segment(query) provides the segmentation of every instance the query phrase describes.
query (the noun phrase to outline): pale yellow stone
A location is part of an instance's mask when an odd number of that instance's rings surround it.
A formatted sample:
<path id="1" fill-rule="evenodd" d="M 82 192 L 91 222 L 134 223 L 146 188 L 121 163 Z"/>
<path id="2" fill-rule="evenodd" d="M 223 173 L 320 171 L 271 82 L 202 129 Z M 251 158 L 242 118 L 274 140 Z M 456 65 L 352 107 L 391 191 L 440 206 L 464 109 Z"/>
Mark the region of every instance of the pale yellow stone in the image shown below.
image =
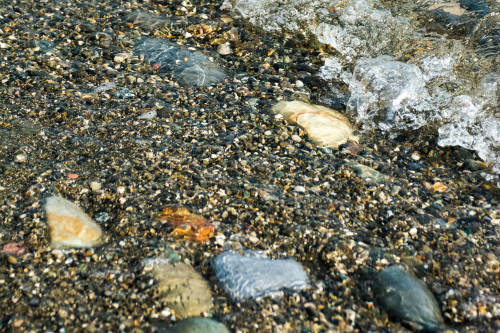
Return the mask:
<path id="1" fill-rule="evenodd" d="M 353 134 L 353 129 L 347 118 L 340 113 L 332 109 L 323 106 L 310 104 L 299 101 L 292 101 L 288 102 L 284 101 L 273 106 L 272 110 L 276 113 L 282 114 L 288 121 L 296 122 L 300 126 L 305 129 L 309 137 L 319 146 L 335 148 L 349 140 L 351 141 L 358 142 L 358 137 Z"/>
<path id="2" fill-rule="evenodd" d="M 50 233 L 52 247 L 93 247 L 100 243 L 102 236 L 102 231 L 99 225 L 94 222 L 83 210 L 70 201 L 60 197 L 52 196 L 47 199 L 44 206 Z"/>
<path id="3" fill-rule="evenodd" d="M 153 270 L 153 274 L 158 283 L 157 288 L 158 293 L 165 304 L 171 309 L 175 311 L 175 315 L 180 318 L 195 317 L 211 310 L 213 306 L 212 297 L 209 285 L 205 279 L 189 265 L 184 263 L 178 263 L 172 264 L 165 262 L 154 266 Z"/>

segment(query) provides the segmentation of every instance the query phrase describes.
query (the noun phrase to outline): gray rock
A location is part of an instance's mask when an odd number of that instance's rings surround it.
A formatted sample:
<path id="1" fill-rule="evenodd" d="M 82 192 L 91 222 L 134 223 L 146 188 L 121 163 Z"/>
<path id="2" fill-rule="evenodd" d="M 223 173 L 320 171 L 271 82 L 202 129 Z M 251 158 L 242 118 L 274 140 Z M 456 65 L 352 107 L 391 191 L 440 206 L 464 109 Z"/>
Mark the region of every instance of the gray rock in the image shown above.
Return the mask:
<path id="1" fill-rule="evenodd" d="M 247 251 L 242 255 L 232 252 L 226 252 L 221 254 L 215 258 L 214 263 L 215 273 L 217 278 L 228 293 L 235 299 L 240 300 L 247 298 L 258 298 L 266 296 L 278 296 L 282 294 L 281 289 L 286 288 L 295 291 L 299 291 L 309 286 L 309 280 L 301 265 L 292 259 L 273 260 L 269 259 L 260 251 Z"/>
<path id="2" fill-rule="evenodd" d="M 370 167 L 356 162 L 348 162 L 347 165 L 351 166 L 358 176 L 368 183 L 379 184 L 387 182 L 389 180 L 389 176 L 385 175 Z"/>
<path id="3" fill-rule="evenodd" d="M 223 324 L 213 320 L 205 318 L 190 318 L 186 319 L 167 329 L 159 330 L 156 332 L 163 333 L 229 333 L 229 331 Z"/>
<path id="4" fill-rule="evenodd" d="M 439 331 L 444 329 L 443 319 L 437 302 L 431 292 L 422 281 L 414 277 L 407 272 L 399 265 L 395 265 L 387 268 L 379 272 L 375 277 L 374 289 L 377 300 L 382 307 L 393 317 L 410 325 L 416 329 L 431 332 Z"/>

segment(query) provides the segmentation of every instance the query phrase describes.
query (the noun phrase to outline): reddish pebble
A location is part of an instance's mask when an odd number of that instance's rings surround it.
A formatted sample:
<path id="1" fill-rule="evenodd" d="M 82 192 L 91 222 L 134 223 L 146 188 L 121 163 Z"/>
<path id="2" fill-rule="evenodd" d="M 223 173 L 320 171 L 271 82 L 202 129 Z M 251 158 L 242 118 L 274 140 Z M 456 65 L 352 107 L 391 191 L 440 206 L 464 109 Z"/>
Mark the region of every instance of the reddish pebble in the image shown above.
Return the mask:
<path id="1" fill-rule="evenodd" d="M 8 255 L 20 255 L 24 254 L 27 250 L 25 247 L 15 242 L 11 242 L 4 245 L 2 249 L 2 253 L 4 253 Z"/>
<path id="2" fill-rule="evenodd" d="M 75 179 L 79 177 L 78 174 L 77 174 L 71 173 L 73 174 L 68 174 L 68 178 L 73 179 Z"/>

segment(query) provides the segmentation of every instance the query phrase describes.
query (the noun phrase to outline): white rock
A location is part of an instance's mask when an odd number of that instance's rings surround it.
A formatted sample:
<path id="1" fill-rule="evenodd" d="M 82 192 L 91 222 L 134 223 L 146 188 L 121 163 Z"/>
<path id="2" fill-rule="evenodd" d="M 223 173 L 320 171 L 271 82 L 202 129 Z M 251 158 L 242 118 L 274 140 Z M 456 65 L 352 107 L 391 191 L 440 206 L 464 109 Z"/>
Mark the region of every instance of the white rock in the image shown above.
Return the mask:
<path id="1" fill-rule="evenodd" d="M 359 138 L 353 134 L 353 129 L 347 118 L 340 113 L 332 109 L 323 106 L 310 104 L 299 101 L 292 101 L 290 102 L 280 102 L 273 106 L 272 110 L 276 113 L 281 114 L 289 121 L 295 122 L 305 129 L 310 138 L 319 146 L 336 148 L 349 140 L 357 142 Z"/>
<path id="2" fill-rule="evenodd" d="M 301 193 L 305 193 L 306 191 L 305 187 L 300 185 L 296 185 L 298 186 L 295 186 L 294 191 L 297 192 Z"/>

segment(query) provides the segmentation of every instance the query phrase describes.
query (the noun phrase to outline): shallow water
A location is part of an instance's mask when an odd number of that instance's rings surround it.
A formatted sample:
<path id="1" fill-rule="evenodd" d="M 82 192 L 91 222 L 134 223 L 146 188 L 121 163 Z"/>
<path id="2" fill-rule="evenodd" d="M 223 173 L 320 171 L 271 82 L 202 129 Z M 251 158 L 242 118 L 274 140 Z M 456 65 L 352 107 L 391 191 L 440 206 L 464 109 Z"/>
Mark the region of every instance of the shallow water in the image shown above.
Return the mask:
<path id="1" fill-rule="evenodd" d="M 499 14 L 496 3 L 461 1 L 456 5 L 445 4 L 436 0 L 424 0 L 402 4 L 398 1 L 338 0 L 331 1 L 317 0 L 312 1 L 247 0 L 233 1 L 227 0 L 224 5 L 231 8 L 253 24 L 267 31 L 287 35 L 298 34 L 328 45 L 335 55 L 326 57 L 318 76 L 330 83 L 331 95 L 324 98 L 325 103 L 333 97 L 348 99 L 346 107 L 348 114 L 357 121 L 362 129 L 379 129 L 395 136 L 409 130 L 421 129 L 437 134 L 440 146 L 459 146 L 476 151 L 483 160 L 490 164 L 494 173 L 500 174 L 500 115 L 498 107 L 498 87 L 500 80 L 498 65 Z M 349 92 L 344 97 L 338 87 L 343 84 L 349 87 Z"/>

